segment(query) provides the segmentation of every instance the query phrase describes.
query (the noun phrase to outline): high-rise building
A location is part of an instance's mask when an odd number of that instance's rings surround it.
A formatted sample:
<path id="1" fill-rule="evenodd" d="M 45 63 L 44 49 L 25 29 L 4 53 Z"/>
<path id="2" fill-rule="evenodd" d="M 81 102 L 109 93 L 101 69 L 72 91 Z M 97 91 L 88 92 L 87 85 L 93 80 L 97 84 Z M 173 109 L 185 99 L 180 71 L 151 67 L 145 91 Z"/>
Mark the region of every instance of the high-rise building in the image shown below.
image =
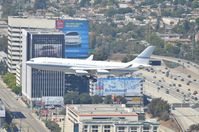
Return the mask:
<path id="1" fill-rule="evenodd" d="M 8 17 L 8 71 L 11 73 L 17 74 L 16 73 L 17 64 L 18 65 L 21 63 L 22 59 L 22 29 L 55 29 L 55 20 L 51 19 L 38 18 L 32 17 L 34 18 L 26 17 L 15 17 L 12 16 Z M 16 83 L 20 84 L 19 82 Z M 19 68 L 21 67 L 19 66 L 18 66 Z M 20 71 L 19 69 L 18 71 Z M 18 79 L 19 81 L 19 78 Z"/>
<path id="2" fill-rule="evenodd" d="M 54 98 L 52 99 L 61 100 L 57 97 L 63 98 L 63 96 L 65 92 L 65 76 L 64 72 L 56 71 L 48 71 L 44 69 L 45 70 L 40 70 L 32 68 L 31 67 L 26 65 L 26 61 L 31 60 L 31 58 L 40 57 L 54 57 L 63 58 L 64 56 L 64 34 L 60 32 L 49 30 L 46 31 L 42 30 L 43 31 L 37 30 L 22 30 L 23 49 L 22 60 L 22 92 L 23 96 L 27 98 L 29 102 L 30 101 L 41 101 L 42 99 L 46 100 L 46 98 L 51 99 L 52 96 Z"/>

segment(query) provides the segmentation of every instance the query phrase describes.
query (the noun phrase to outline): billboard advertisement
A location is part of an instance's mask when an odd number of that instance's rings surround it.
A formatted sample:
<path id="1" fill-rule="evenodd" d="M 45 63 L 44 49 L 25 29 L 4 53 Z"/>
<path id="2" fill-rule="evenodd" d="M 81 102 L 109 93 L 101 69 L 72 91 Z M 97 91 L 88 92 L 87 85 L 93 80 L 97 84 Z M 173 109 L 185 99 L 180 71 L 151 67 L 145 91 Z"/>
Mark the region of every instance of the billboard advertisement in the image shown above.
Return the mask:
<path id="1" fill-rule="evenodd" d="M 114 95 L 119 96 L 117 95 L 124 96 L 137 96 L 141 95 L 141 91 L 142 85 L 141 87 L 142 81 L 142 79 L 140 78 L 98 78 L 94 89 L 94 93 L 101 96 L 112 95 Z"/>
<path id="2" fill-rule="evenodd" d="M 35 51 L 34 54 L 35 52 L 35 57 L 62 57 L 62 45 L 60 44 L 35 44 L 34 47 Z"/>
<path id="3" fill-rule="evenodd" d="M 45 105 L 63 105 L 64 103 L 63 97 L 49 96 L 47 97 L 42 97 L 42 103 L 43 101 Z"/>
<path id="4" fill-rule="evenodd" d="M 65 58 L 83 58 L 88 57 L 89 44 L 88 43 L 88 34 L 89 30 L 88 25 L 88 21 L 86 20 L 56 20 L 56 28 L 63 32 L 65 35 Z"/>

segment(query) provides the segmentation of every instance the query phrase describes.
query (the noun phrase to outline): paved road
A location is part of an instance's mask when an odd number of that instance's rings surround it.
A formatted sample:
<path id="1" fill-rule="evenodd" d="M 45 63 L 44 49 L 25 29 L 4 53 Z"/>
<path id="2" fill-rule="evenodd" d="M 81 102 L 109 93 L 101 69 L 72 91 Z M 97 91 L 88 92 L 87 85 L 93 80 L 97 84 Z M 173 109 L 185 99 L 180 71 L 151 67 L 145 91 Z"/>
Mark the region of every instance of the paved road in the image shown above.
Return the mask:
<path id="1" fill-rule="evenodd" d="M 182 99 L 181 98 L 177 98 L 173 96 L 170 94 L 166 94 L 165 90 L 160 90 L 162 89 L 158 90 L 157 87 L 157 85 L 152 83 L 149 81 L 145 81 L 144 86 L 143 84 L 144 88 L 144 93 L 152 97 L 153 98 L 161 98 L 167 101 L 169 101 L 167 102 L 171 104 L 174 103 L 182 103 Z"/>
<path id="2" fill-rule="evenodd" d="M 192 103 L 198 103 L 199 101 L 197 100 L 192 99 L 190 95 L 189 96 L 190 92 L 192 94 L 193 91 L 197 89 L 198 93 L 199 92 L 197 87 L 194 86 L 197 84 L 193 84 L 196 82 L 193 82 L 188 86 L 185 81 L 181 82 L 179 78 L 176 80 L 171 79 L 170 77 L 166 77 L 165 74 L 163 76 L 162 72 L 158 72 L 160 71 L 155 69 L 157 68 L 154 68 L 155 72 L 148 72 L 145 70 L 139 71 L 136 73 L 142 73 L 143 76 L 149 81 L 154 83 L 154 87 L 153 85 L 154 90 L 157 90 L 158 86 L 161 87 L 159 86 L 163 87 L 159 89 L 158 95 L 155 94 L 155 96 L 165 96 L 160 93 L 163 92 L 163 94 L 167 94 L 166 93 L 167 88 L 169 90 L 169 94 L 175 98 L 181 101 L 185 100 L 184 99 L 184 96 L 190 100 L 189 102 Z M 178 86 L 178 84 L 181 84 L 181 87 Z M 179 75 L 179 73 L 176 73 L 176 75 Z M 176 84 L 176 86 L 173 86 L 173 84 Z M 177 92 L 177 89 L 179 89 L 179 92 Z M 196 96 L 199 98 L 197 94 Z M 190 89 L 190 91 L 187 90 Z M 174 102 L 178 103 L 175 101 L 174 101 Z M 173 101 L 168 101 L 171 102 Z M 162 69 L 164 69 L 163 67 Z M 154 94 L 153 92 L 152 94 Z"/>
<path id="3" fill-rule="evenodd" d="M 174 110 L 172 110 L 172 113 L 175 117 L 178 122 L 183 128 L 184 131 L 188 131 L 186 130 L 193 124 L 197 124 L 199 121 L 199 112 L 191 108 L 177 108 Z"/>
<path id="4" fill-rule="evenodd" d="M 198 75 L 199 75 L 199 65 L 198 65 L 195 63 L 187 60 L 171 57 L 163 56 L 159 56 L 153 55 L 152 58 L 158 59 L 165 60 L 173 62 L 178 63 L 185 66 L 185 68 L 186 68 L 192 72 Z"/>
<path id="5" fill-rule="evenodd" d="M 26 118 L 16 119 L 13 120 L 17 125 L 19 128 L 21 125 L 21 132 L 48 132 L 44 125 L 40 120 L 36 119 L 36 116 L 33 115 L 30 109 L 29 109 L 25 106 L 21 100 L 16 100 L 16 95 L 11 92 L 10 89 L 6 88 L 5 84 L 3 83 L 1 77 L 0 80 L 0 97 L 3 101 L 6 107 L 12 112 L 21 112 L 25 117 Z"/>

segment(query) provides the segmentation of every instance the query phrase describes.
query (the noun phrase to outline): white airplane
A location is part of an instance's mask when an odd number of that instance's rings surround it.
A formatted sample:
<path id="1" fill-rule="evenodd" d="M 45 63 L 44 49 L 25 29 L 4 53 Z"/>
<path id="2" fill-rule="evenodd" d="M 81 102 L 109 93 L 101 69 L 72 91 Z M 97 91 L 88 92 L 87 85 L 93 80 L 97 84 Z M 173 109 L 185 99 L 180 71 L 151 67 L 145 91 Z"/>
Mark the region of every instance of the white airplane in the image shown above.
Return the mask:
<path id="1" fill-rule="evenodd" d="M 155 46 L 149 46 L 140 54 L 133 60 L 129 62 L 125 63 L 119 62 L 99 61 L 97 61 L 93 60 L 93 55 L 92 55 L 86 59 L 74 59 L 60 58 L 42 57 L 34 58 L 26 62 L 27 65 L 33 68 L 43 70 L 63 71 L 68 74 L 92 75 L 97 74 L 117 74 L 130 73 L 136 70 L 141 69 L 146 67 L 150 67 L 149 62 L 150 57 L 152 54 L 155 48 Z"/>

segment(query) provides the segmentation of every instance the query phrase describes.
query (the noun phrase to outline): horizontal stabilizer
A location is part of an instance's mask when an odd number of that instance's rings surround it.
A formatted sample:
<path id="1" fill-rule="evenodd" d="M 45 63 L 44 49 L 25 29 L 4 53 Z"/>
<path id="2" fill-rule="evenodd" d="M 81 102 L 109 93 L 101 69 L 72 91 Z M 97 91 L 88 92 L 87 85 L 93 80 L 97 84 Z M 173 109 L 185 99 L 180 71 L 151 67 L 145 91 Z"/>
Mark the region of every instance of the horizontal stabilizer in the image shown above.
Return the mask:
<path id="1" fill-rule="evenodd" d="M 110 72 L 108 70 L 99 69 L 98 68 L 97 73 L 105 74 Z"/>
<path id="2" fill-rule="evenodd" d="M 78 74 L 88 74 L 88 72 L 84 70 L 76 70 L 74 71 Z"/>

